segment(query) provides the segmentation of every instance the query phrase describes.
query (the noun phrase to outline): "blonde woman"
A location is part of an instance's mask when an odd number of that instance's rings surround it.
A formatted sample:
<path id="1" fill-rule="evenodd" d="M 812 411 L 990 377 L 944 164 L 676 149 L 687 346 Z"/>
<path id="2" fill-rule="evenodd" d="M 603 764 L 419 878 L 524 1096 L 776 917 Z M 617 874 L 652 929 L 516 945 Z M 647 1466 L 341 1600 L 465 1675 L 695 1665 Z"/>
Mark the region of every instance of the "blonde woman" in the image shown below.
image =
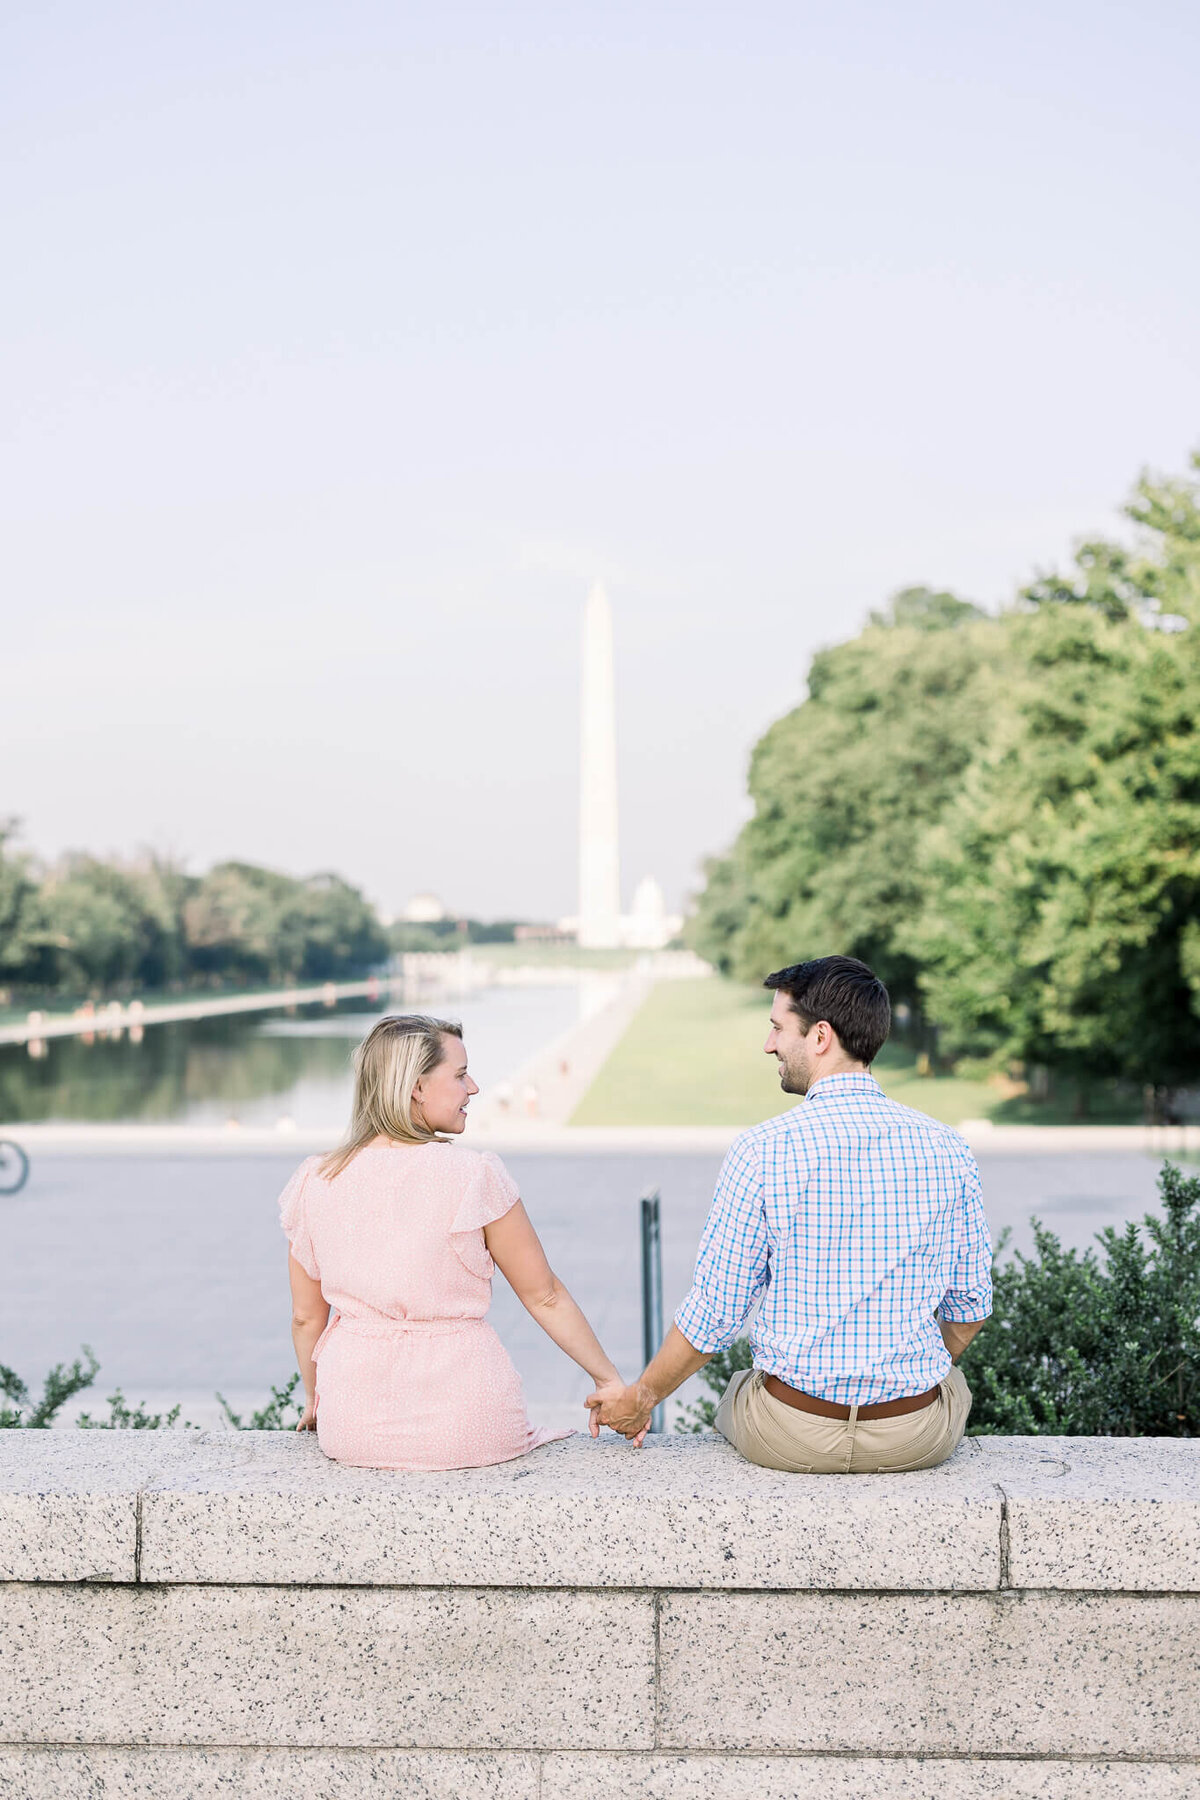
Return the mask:
<path id="1" fill-rule="evenodd" d="M 281 1222 L 288 1238 L 295 1349 L 307 1401 L 298 1429 L 315 1429 L 323 1452 L 336 1461 L 357 1466 L 428 1470 L 470 1467 L 506 1461 L 568 1432 L 535 1430 L 527 1421 L 520 1379 L 495 1331 L 485 1322 L 495 1264 L 541 1327 L 599 1384 L 620 1379 L 579 1308 L 550 1267 L 514 1183 L 497 1156 L 458 1145 L 470 1099 L 476 1092 L 458 1024 L 422 1015 L 380 1019 L 356 1052 L 352 1122 L 346 1142 L 329 1156 L 307 1158 L 280 1197 Z"/>

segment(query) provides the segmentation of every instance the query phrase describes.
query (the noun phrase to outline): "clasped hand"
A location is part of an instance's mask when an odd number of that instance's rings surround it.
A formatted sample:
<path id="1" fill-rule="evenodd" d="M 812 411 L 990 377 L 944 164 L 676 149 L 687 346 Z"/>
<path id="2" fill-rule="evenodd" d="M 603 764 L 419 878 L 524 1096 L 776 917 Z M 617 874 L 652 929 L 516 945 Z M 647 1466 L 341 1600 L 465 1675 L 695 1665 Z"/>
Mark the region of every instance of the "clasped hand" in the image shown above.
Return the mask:
<path id="1" fill-rule="evenodd" d="M 606 1425 L 623 1435 L 637 1447 L 641 1446 L 647 1433 L 654 1403 L 646 1394 L 641 1383 L 626 1385 L 616 1379 L 601 1384 L 589 1395 L 585 1403 L 590 1412 L 589 1427 L 592 1437 L 598 1437 L 601 1425 Z"/>

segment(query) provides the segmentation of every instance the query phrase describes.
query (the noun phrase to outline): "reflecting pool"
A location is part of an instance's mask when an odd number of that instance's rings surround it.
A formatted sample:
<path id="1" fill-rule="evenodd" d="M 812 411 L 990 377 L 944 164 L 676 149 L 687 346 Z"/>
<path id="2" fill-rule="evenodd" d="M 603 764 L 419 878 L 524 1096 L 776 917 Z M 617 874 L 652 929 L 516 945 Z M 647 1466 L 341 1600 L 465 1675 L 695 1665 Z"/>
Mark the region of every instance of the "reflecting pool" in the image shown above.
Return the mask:
<path id="1" fill-rule="evenodd" d="M 7 1122 L 131 1121 L 274 1126 L 286 1118 L 300 1127 L 341 1127 L 348 1115 L 351 1087 L 350 1061 L 354 1047 L 381 1013 L 370 1001 L 347 1001 L 332 1007 L 316 1006 L 146 1026 L 141 1033 L 49 1039 L 33 1057 L 24 1045 L 0 1046 L 0 1120 Z M 423 998 L 419 1009 L 462 1021 L 473 1076 L 483 1089 L 510 1076 L 521 1063 L 576 1022 L 582 1001 L 579 988 L 563 985 L 484 988 L 465 997 Z"/>

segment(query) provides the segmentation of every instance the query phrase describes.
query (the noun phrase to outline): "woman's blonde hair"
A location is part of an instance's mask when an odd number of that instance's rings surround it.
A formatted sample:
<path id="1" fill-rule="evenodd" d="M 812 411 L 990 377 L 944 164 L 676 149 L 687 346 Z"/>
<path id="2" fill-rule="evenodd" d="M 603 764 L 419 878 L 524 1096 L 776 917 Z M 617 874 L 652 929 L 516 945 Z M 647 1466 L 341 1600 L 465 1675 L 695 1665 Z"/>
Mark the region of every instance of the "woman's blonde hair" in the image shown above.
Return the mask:
<path id="1" fill-rule="evenodd" d="M 437 1136 L 412 1107 L 415 1084 L 435 1069 L 445 1054 L 445 1037 L 463 1038 L 460 1023 L 422 1015 L 397 1015 L 379 1019 L 354 1054 L 355 1088 L 350 1125 L 346 1140 L 322 1161 L 319 1176 L 330 1180 L 340 1173 L 364 1146 L 380 1135 L 403 1144 L 418 1145 L 437 1140 Z"/>

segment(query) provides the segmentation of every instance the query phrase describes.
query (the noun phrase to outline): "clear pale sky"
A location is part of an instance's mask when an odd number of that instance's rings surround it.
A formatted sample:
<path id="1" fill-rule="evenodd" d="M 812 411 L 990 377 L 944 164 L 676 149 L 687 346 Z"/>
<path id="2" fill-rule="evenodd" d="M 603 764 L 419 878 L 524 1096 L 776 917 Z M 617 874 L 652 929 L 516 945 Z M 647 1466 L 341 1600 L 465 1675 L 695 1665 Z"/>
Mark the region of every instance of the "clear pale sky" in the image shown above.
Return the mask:
<path id="1" fill-rule="evenodd" d="M 551 916 L 574 908 L 579 624 L 589 582 L 605 579 L 616 616 L 624 887 L 654 870 L 677 901 L 745 816 L 745 757 L 768 721 L 800 698 L 811 651 L 852 633 L 895 587 L 924 580 L 995 605 L 1083 534 L 1107 529 L 1140 466 L 1178 470 L 1200 437 L 1200 15 L 1193 4 L 1046 4 L 528 4 L 50 4 L 0 23 L 0 136 L 3 146 L 0 800 L 37 851 L 171 849 L 198 869 L 226 855 L 347 875 L 391 911 L 420 887 L 479 915 Z"/>

